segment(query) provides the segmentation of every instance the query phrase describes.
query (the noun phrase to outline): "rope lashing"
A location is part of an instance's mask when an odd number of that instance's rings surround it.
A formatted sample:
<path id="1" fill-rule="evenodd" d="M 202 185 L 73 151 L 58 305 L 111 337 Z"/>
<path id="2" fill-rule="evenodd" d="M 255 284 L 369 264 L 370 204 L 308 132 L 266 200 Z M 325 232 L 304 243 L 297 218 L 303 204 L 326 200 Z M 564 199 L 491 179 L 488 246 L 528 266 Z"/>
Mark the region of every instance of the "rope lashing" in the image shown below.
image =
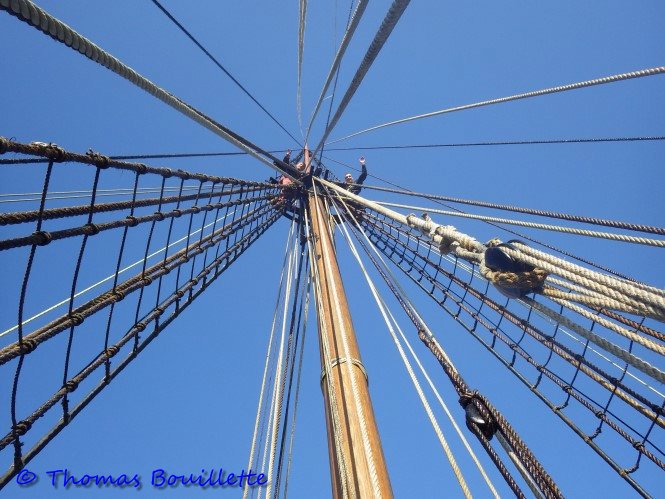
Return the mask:
<path id="1" fill-rule="evenodd" d="M 511 243 L 501 243 L 495 239 L 488 242 L 488 247 L 485 251 L 483 259 L 480 264 L 479 269 L 482 275 L 491 282 L 501 293 L 510 298 L 518 298 L 533 292 L 541 292 L 544 281 L 549 274 L 543 270 L 513 259 L 504 253 L 503 248 L 511 248 Z"/>

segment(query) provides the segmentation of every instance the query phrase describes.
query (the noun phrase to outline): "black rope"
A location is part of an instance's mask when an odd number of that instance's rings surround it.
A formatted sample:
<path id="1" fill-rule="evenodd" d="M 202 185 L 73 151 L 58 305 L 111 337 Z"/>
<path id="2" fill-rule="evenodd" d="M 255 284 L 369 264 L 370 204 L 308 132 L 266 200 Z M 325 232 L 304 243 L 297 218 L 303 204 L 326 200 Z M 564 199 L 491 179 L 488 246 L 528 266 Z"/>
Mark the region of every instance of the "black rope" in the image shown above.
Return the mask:
<path id="1" fill-rule="evenodd" d="M 269 117 L 275 123 L 292 139 L 297 143 L 300 144 L 300 142 L 274 117 L 249 91 L 223 66 L 198 40 L 163 6 L 156 0 L 151 1 L 179 28 L 204 54 L 221 70 Z"/>
<path id="2" fill-rule="evenodd" d="M 349 147 L 344 147 L 328 148 L 327 151 L 345 151 L 368 150 L 418 149 L 441 148 L 475 147 L 490 146 L 527 145 L 558 144 L 602 143 L 623 142 L 660 141 L 665 140 L 665 136 L 635 136 L 631 137 L 588 138 L 556 139 L 525 140 L 519 141 L 500 141 L 457 143 L 423 144 L 385 146 Z"/>

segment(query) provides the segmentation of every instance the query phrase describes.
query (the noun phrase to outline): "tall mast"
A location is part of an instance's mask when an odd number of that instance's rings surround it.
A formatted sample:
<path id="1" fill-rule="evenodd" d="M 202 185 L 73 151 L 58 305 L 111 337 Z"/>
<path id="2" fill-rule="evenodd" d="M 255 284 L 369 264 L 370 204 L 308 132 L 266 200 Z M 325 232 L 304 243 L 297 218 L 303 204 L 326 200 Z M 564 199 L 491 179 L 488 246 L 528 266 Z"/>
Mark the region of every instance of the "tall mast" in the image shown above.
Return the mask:
<path id="1" fill-rule="evenodd" d="M 342 498 L 346 489 L 348 497 L 368 498 L 375 497 L 392 498 L 392 491 L 369 393 L 367 375 L 362 363 L 337 261 L 334 247 L 327 219 L 329 215 L 320 199 L 310 194 L 309 204 L 314 242 L 314 259 L 320 282 L 320 298 L 317 302 L 322 373 L 321 384 L 325 401 L 329 456 L 334 498 Z M 326 364 L 332 380 L 326 380 Z M 334 398 L 329 391 L 331 386 L 334 391 Z"/>

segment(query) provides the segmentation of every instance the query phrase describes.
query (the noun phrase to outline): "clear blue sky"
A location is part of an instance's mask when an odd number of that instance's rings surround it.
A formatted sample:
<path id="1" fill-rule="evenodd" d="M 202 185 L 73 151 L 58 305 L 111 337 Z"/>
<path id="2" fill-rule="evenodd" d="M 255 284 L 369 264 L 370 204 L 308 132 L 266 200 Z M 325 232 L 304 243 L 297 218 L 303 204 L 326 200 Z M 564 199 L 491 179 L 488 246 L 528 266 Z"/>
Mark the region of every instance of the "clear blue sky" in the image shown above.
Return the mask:
<path id="1" fill-rule="evenodd" d="M 7 497 L 115 497 L 135 493 L 128 490 L 52 490 L 44 472 L 67 467 L 75 473 L 139 473 L 146 484 L 154 467 L 184 474 L 215 466 L 238 471 L 246 464 L 287 224 L 281 220 L 126 369 L 100 396 L 27 467 L 43 476 L 33 488 L 21 489 L 12 484 L 3 491 Z M 614 1 L 539 3 L 457 2 L 428 0 L 412 2 L 336 128 L 331 139 L 392 119 L 546 87 L 663 65 L 665 4 L 655 1 L 629 2 Z M 366 151 L 369 171 L 415 190 L 664 226 L 665 144 L 660 142 L 383 151 Z M 0 134 L 22 141 L 52 141 L 72 151 L 98 150 L 106 154 L 231 151 L 230 145 L 124 80 L 3 12 L 0 16 L 0 87 L 3 91 Z M 267 150 L 297 146 L 226 78 L 150 1 L 42 1 L 38 4 L 151 80 Z M 665 134 L 665 76 L 656 76 L 448 115 L 382 130 L 343 143 L 359 146 Z M 457 497 L 462 496 L 354 261 L 340 243 L 340 259 L 396 497 Z M 229 2 L 164 0 L 165 6 L 298 137 L 296 111 L 298 1 Z M 633 497 L 634 491 L 472 339 L 416 288 L 408 287 L 414 300 L 470 385 L 480 388 L 504 412 L 569 497 Z M 295 498 L 330 497 L 330 490 L 317 338 L 312 320 L 308 338 L 290 491 Z M 309 2 L 303 80 L 303 120 L 307 122 L 346 22 L 349 1 Z M 661 287 L 665 286 L 663 250 L 533 231 L 534 236 Z M 26 308 L 29 315 L 67 296 L 78 245 L 65 243 L 40 250 Z M 25 413 L 60 384 L 64 343 L 60 338 L 49 345 L 40 361 L 27 360 L 19 405 Z M 157 161 L 151 164 L 257 180 L 273 173 L 250 157 Z M 19 285 L 28 251 L 0 253 L 2 330 L 15 324 Z M 338 88 L 345 91 L 390 2 L 372 2 L 344 59 Z M 93 244 L 80 279 L 82 286 L 106 276 L 115 265 L 117 238 L 109 244 Z M 38 192 L 43 167 L 0 168 L 0 192 Z M 52 190 L 89 189 L 91 177 L 80 167 L 61 166 L 54 176 Z M 460 458 L 477 498 L 489 495 L 441 413 L 440 422 Z M 15 364 L 0 367 L 0 423 L 9 428 L 9 388 Z M 416 345 L 445 397 L 463 422 L 453 389 L 424 349 Z M 159 492 L 145 485 L 140 497 L 191 497 L 199 494 L 235 496 L 235 491 L 179 489 Z M 501 235 L 483 224 L 448 221 L 482 241 Z M 662 472 L 639 476 L 649 491 L 665 490 Z M 90 319 L 81 329 L 82 342 L 93 341 L 104 321 Z M 329 152 L 333 159 L 354 165 L 362 152 Z M 102 187 L 130 187 L 131 175 L 115 176 Z M 510 496 L 491 463 L 482 457 L 503 495 Z M 11 463 L 12 453 L 0 453 L 3 470 Z M 141 253 L 139 246 L 128 250 L 127 262 Z M 317 140 L 323 127 L 320 119 L 312 135 Z M 22 231 L 3 229 L 3 238 Z M 388 198 L 366 190 L 367 197 Z M 33 431 L 45 431 L 47 420 Z M 338 176 L 345 171 L 331 163 Z"/>

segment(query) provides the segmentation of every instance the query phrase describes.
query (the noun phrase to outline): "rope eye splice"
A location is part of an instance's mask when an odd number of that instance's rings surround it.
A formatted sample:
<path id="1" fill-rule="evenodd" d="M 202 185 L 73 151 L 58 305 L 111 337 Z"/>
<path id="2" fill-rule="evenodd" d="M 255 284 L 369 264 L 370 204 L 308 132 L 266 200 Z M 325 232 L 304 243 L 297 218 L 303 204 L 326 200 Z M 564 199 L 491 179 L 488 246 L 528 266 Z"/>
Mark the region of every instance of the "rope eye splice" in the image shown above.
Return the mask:
<path id="1" fill-rule="evenodd" d="M 473 264 L 477 264 L 482 275 L 491 282 L 500 293 L 509 298 L 515 299 L 524 297 L 529 294 L 541 292 L 545 280 L 549 274 L 544 270 L 517 260 L 506 253 L 504 249 L 515 250 L 514 243 L 523 243 L 514 239 L 504 244 L 498 239 L 492 239 L 484 245 L 473 238 L 460 232 L 453 226 L 436 224 L 427 213 L 423 213 L 421 220 L 413 214 L 407 215 L 407 222 L 409 226 L 417 228 L 436 243 L 441 254 L 452 254 Z"/>
<path id="2" fill-rule="evenodd" d="M 486 244 L 487 248 L 480 263 L 480 273 L 493 284 L 498 291 L 508 298 L 521 298 L 532 293 L 542 292 L 543 284 L 548 275 L 546 271 L 516 260 L 504 252 L 503 248 L 515 249 L 512 243 L 519 242 L 514 240 L 507 243 L 501 243 L 498 239 L 493 239 Z"/>

